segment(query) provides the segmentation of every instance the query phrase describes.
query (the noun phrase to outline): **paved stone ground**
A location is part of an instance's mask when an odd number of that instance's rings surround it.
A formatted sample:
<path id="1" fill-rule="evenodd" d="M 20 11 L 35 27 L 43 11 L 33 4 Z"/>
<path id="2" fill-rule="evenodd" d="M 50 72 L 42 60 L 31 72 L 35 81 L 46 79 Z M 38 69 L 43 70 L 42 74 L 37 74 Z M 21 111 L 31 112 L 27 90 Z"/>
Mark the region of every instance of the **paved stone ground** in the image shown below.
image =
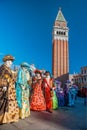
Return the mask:
<path id="1" fill-rule="evenodd" d="M 60 108 L 57 110 L 53 111 L 53 113 L 52 114 L 45 111 L 41 112 L 39 112 L 31 111 L 31 113 L 30 117 L 27 118 L 23 120 L 20 119 L 19 122 L 15 123 L 6 124 L 0 125 L 0 130 L 87 130 L 87 105 L 84 105 L 83 100 L 85 99 L 81 98 L 77 98 L 75 105 L 75 107 L 68 107 Z"/>

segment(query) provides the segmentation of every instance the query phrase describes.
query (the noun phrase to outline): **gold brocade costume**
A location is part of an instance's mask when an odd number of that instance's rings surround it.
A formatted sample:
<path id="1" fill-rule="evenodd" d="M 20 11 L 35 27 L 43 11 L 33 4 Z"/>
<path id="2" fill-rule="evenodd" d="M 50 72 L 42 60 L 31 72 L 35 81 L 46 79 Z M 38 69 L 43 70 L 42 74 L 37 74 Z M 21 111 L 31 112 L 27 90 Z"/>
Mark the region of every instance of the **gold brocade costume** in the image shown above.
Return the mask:
<path id="1" fill-rule="evenodd" d="M 0 80 L 1 78 L 0 82 L 1 80 L 0 85 L 0 124 L 5 123 L 15 122 L 18 121 L 19 117 L 19 109 L 17 104 L 16 95 L 15 89 L 14 87 L 14 83 L 15 83 L 11 69 L 6 66 L 7 65 L 2 65 L 0 68 Z M 2 80 L 3 78 L 4 83 L 3 85 Z"/>

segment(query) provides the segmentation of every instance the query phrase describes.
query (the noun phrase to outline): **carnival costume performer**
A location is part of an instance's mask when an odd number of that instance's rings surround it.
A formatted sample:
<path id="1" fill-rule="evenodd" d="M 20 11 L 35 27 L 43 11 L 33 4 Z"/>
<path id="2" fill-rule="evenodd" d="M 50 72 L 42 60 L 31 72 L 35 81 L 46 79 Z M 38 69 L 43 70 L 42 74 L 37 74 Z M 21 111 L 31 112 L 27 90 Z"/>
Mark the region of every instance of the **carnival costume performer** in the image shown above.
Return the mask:
<path id="1" fill-rule="evenodd" d="M 35 73 L 35 77 L 33 79 L 32 87 L 32 91 L 30 105 L 31 110 L 37 111 L 41 111 L 46 110 L 45 98 L 44 97 L 43 90 L 42 86 L 43 88 L 42 83 L 42 79 L 41 72 L 38 70 L 36 70 Z"/>
<path id="2" fill-rule="evenodd" d="M 48 71 L 46 71 L 45 74 L 46 77 L 43 79 L 43 84 L 45 97 L 46 105 L 46 110 L 51 113 L 52 113 L 52 101 L 53 93 L 52 89 L 53 85 L 53 80 L 50 76 L 50 72 Z"/>
<path id="3" fill-rule="evenodd" d="M 75 99 L 77 92 L 76 88 L 72 85 L 69 85 L 68 96 L 69 94 L 69 102 L 68 106 L 74 106 L 75 102 Z"/>
<path id="4" fill-rule="evenodd" d="M 17 103 L 16 97 L 15 86 L 14 88 L 15 81 L 13 77 L 12 71 L 10 67 L 11 67 L 13 60 L 14 62 L 14 57 L 10 55 L 6 55 L 3 59 L 4 64 L 0 66 L 0 124 L 4 123 L 17 122 L 19 118 L 19 109 Z"/>
<path id="5" fill-rule="evenodd" d="M 30 75 L 28 69 L 29 71 L 29 67 L 28 63 L 24 62 L 21 64 L 20 70 L 19 68 L 16 84 L 16 95 L 18 103 L 19 109 L 20 107 L 19 111 L 19 115 L 21 119 L 25 119 L 24 118 L 29 116 L 30 115 L 30 111 L 29 98 L 30 92 L 29 94 L 30 90 L 30 87 L 28 83 L 30 79 Z"/>
<path id="6" fill-rule="evenodd" d="M 57 108 L 58 110 L 58 101 L 56 93 L 56 86 L 54 80 L 54 78 L 52 78 L 53 82 L 52 80 L 53 85 L 52 89 L 53 91 L 52 104 L 52 109 L 56 110 Z"/>
<path id="7" fill-rule="evenodd" d="M 59 107 L 63 107 L 64 105 L 64 95 L 63 88 L 61 86 L 61 82 L 57 80 L 55 80 L 56 88 L 56 93 L 58 101 L 58 105 Z"/>
<path id="8" fill-rule="evenodd" d="M 64 96 L 64 100 L 65 106 L 68 106 L 69 100 L 68 89 L 69 91 L 69 86 L 71 82 L 68 80 L 65 82 L 64 88 L 63 86 Z"/>

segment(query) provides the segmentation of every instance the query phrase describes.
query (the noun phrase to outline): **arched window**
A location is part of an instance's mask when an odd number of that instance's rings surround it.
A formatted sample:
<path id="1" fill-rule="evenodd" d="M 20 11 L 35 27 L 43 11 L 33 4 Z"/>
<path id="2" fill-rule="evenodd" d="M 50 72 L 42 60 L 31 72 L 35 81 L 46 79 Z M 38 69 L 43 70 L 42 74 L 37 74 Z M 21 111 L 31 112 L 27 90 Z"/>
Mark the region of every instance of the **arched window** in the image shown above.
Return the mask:
<path id="1" fill-rule="evenodd" d="M 63 35 L 63 32 L 61 32 L 61 35 Z"/>
<path id="2" fill-rule="evenodd" d="M 59 36 L 61 34 L 60 30 L 59 32 Z"/>
<path id="3" fill-rule="evenodd" d="M 58 30 L 56 33 L 57 34 L 59 34 Z"/>
<path id="4" fill-rule="evenodd" d="M 66 35 L 65 31 L 64 34 L 65 35 Z"/>

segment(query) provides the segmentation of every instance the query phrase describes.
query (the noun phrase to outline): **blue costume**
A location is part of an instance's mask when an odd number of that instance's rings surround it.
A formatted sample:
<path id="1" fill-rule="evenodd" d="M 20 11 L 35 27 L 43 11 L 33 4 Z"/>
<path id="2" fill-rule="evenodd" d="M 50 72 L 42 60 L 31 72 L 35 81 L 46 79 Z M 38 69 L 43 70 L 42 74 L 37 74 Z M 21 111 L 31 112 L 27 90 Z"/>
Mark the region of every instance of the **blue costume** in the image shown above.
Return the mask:
<path id="1" fill-rule="evenodd" d="M 21 67 L 18 72 L 16 84 L 16 96 L 19 108 L 20 108 L 20 118 L 22 118 L 22 119 L 29 116 L 30 114 L 29 97 L 30 93 L 29 95 L 30 90 L 29 92 L 30 87 L 28 83 L 28 82 L 30 78 L 30 77 L 27 67 L 28 69 L 28 64 L 24 62 L 24 63 L 21 64 Z"/>
<path id="2" fill-rule="evenodd" d="M 58 105 L 59 107 L 63 107 L 64 105 L 64 93 L 62 88 L 60 88 L 58 89 L 57 87 L 56 94 L 58 98 Z"/>
<path id="3" fill-rule="evenodd" d="M 57 80 L 55 80 L 56 91 L 55 89 L 56 93 L 56 94 L 58 101 L 58 106 L 60 107 L 64 106 L 64 96 L 63 89 L 61 87 L 61 82 Z"/>
<path id="4" fill-rule="evenodd" d="M 69 88 L 68 94 L 69 96 L 69 104 L 67 105 L 71 106 L 74 106 L 75 102 L 75 98 L 77 93 L 76 89 L 72 86 L 70 87 Z"/>

